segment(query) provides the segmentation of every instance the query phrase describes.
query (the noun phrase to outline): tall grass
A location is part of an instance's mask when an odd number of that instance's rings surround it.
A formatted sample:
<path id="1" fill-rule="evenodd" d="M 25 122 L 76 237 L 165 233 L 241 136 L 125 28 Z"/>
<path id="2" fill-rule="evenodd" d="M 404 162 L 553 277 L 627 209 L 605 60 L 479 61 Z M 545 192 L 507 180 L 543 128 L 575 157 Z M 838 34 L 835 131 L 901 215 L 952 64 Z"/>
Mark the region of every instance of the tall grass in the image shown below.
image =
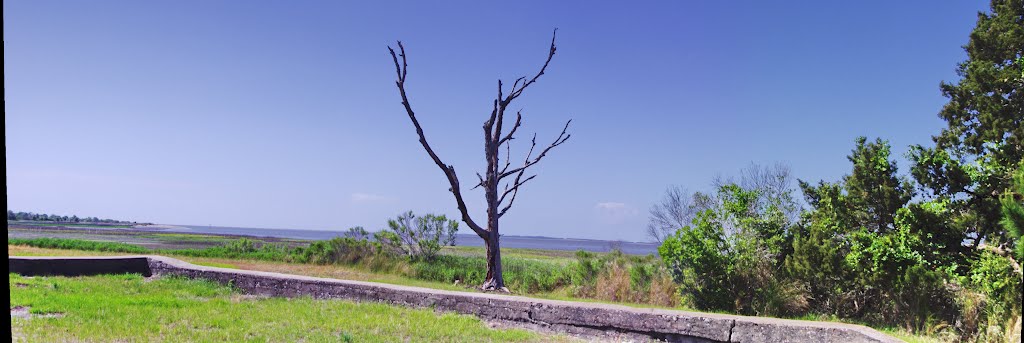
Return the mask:
<path id="1" fill-rule="evenodd" d="M 183 256 L 215 258 L 244 259 L 251 259 L 267 261 L 291 261 L 294 250 L 282 244 L 274 244 L 260 243 L 246 238 L 242 238 L 223 245 L 200 249 L 187 249 L 161 250 L 157 252 Z"/>
<path id="2" fill-rule="evenodd" d="M 42 248 L 92 251 L 111 252 L 117 252 L 139 254 L 147 254 L 153 252 L 149 249 L 135 245 L 117 242 L 108 242 L 92 241 L 73 239 L 49 238 L 8 238 L 8 245 L 24 245 Z"/>
<path id="3" fill-rule="evenodd" d="M 679 298 L 676 285 L 661 261 L 653 256 L 639 256 L 625 255 L 620 250 L 600 256 L 584 251 L 578 251 L 574 262 L 567 266 L 572 295 L 580 297 L 622 302 L 644 303 L 668 307 L 677 307 Z"/>
<path id="4" fill-rule="evenodd" d="M 526 259 L 510 258 L 502 258 L 503 276 L 507 287 L 517 292 L 530 293 L 549 292 L 568 284 L 570 280 L 567 274 L 569 270 L 560 264 Z M 486 276 L 486 258 L 448 255 L 442 255 L 430 261 L 417 261 L 412 264 L 413 275 L 408 275 L 420 279 L 452 283 L 456 281 L 466 284 L 482 284 Z"/>

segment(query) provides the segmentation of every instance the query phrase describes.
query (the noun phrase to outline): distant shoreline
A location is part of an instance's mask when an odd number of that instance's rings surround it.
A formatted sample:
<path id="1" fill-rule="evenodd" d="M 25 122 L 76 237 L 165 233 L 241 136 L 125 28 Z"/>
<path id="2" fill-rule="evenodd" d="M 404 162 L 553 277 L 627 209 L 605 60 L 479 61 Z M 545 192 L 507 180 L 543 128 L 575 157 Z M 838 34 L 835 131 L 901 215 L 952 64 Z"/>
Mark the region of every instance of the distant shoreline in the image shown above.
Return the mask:
<path id="1" fill-rule="evenodd" d="M 83 234 L 118 234 L 134 236 L 149 235 L 156 233 L 168 233 L 215 236 L 233 239 L 247 237 L 271 242 L 328 240 L 346 234 L 340 231 L 248 228 L 160 224 L 141 225 L 129 227 L 100 227 L 64 226 L 59 224 L 11 223 L 10 228 L 25 230 L 45 230 L 66 232 L 70 235 Z M 501 245 L 507 248 L 572 251 L 581 250 L 593 252 L 608 252 L 618 248 L 628 254 L 638 255 L 657 254 L 657 243 L 649 243 L 618 241 L 609 241 L 593 239 L 559 238 L 536 236 L 525 236 L 503 235 Z M 484 242 L 475 235 L 469 234 L 457 234 L 455 246 L 482 247 Z"/>
<path id="2" fill-rule="evenodd" d="M 192 229 L 206 227 L 210 228 L 256 230 L 277 231 L 321 232 L 339 233 L 340 234 L 345 232 L 345 230 L 327 230 L 305 229 L 281 228 L 265 228 L 243 227 L 218 226 L 206 225 L 177 224 L 149 224 L 145 227 L 192 230 Z M 617 242 L 635 244 L 652 244 L 656 245 L 659 243 L 653 242 L 630 241 L 624 240 L 609 240 L 589 238 L 555 237 L 536 235 L 511 235 L 502 233 L 502 238 L 519 238 L 534 239 L 557 240 L 589 241 L 600 242 Z M 476 235 L 467 233 L 466 235 L 461 233 L 458 235 L 477 237 Z"/>

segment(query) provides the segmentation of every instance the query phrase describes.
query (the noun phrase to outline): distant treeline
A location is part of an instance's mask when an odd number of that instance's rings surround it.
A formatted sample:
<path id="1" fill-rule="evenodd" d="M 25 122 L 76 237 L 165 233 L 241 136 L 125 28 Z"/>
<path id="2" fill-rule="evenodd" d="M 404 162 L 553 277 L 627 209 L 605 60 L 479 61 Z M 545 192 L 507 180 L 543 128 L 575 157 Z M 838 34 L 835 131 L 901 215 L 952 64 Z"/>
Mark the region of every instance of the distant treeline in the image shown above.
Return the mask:
<path id="1" fill-rule="evenodd" d="M 86 217 L 82 218 L 75 215 L 69 216 L 65 215 L 45 214 L 40 214 L 29 212 L 16 212 L 9 210 L 7 212 L 7 220 L 36 221 L 41 221 L 65 223 L 92 223 L 115 224 L 138 224 L 137 222 L 129 221 L 123 221 L 111 219 L 101 219 L 97 217 Z"/>

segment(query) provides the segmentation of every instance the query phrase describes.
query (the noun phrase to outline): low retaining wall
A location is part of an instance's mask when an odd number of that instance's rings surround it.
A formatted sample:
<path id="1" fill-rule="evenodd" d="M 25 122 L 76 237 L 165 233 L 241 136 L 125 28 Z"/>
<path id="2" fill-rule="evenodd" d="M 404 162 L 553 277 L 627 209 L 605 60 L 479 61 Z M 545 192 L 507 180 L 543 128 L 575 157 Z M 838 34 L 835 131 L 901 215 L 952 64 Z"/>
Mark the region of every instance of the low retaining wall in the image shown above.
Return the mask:
<path id="1" fill-rule="evenodd" d="M 375 301 L 475 315 L 486 320 L 520 323 L 535 327 L 588 335 L 617 335 L 634 336 L 679 342 L 900 342 L 868 327 L 847 324 L 791 320 L 628 307 L 619 305 L 548 300 L 498 294 L 450 291 L 376 283 L 322 278 L 254 271 L 200 266 L 161 256 L 132 256 L 128 257 L 9 257 L 10 271 L 25 275 L 88 275 L 110 273 L 137 273 L 145 275 L 174 275 L 212 280 L 235 287 L 251 294 L 288 297 L 309 296 L 322 299 L 337 298 L 364 301 Z"/>
<path id="2" fill-rule="evenodd" d="M 149 258 L 144 256 L 136 257 L 61 257 L 57 258 L 45 257 L 9 257 L 9 272 L 29 276 L 82 276 L 108 274 L 137 273 L 147 277 L 152 275 Z"/>

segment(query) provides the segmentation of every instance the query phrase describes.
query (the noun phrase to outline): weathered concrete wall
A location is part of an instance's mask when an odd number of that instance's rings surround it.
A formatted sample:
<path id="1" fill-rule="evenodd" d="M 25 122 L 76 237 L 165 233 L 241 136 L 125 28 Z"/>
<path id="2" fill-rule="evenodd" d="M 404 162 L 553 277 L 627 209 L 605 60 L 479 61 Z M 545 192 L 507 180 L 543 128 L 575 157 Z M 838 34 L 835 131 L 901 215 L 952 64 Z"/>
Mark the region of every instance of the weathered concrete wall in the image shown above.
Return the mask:
<path id="1" fill-rule="evenodd" d="M 108 274 L 135 273 L 150 277 L 149 259 L 145 256 L 137 257 L 73 257 L 51 258 L 9 258 L 9 272 L 32 276 L 58 275 L 63 276 L 80 276 Z"/>
<path id="2" fill-rule="evenodd" d="M 487 320 L 522 323 L 531 326 L 588 335 L 611 334 L 650 338 L 678 342 L 899 342 L 870 328 L 856 325 L 701 313 L 670 310 L 635 308 L 617 305 L 548 300 L 496 294 L 449 291 L 366 282 L 320 278 L 274 273 L 199 266 L 161 256 L 115 258 L 72 258 L 10 257 L 11 272 L 37 273 L 38 270 L 76 272 L 72 267 L 88 270 L 127 270 L 123 267 L 141 259 L 147 261 L 150 273 L 157 275 L 172 275 L 208 279 L 231 285 L 251 294 L 288 297 L 309 296 L 316 298 L 339 298 L 363 301 L 375 301 L 475 315 Z M 111 267 L 98 267 L 107 264 Z"/>

